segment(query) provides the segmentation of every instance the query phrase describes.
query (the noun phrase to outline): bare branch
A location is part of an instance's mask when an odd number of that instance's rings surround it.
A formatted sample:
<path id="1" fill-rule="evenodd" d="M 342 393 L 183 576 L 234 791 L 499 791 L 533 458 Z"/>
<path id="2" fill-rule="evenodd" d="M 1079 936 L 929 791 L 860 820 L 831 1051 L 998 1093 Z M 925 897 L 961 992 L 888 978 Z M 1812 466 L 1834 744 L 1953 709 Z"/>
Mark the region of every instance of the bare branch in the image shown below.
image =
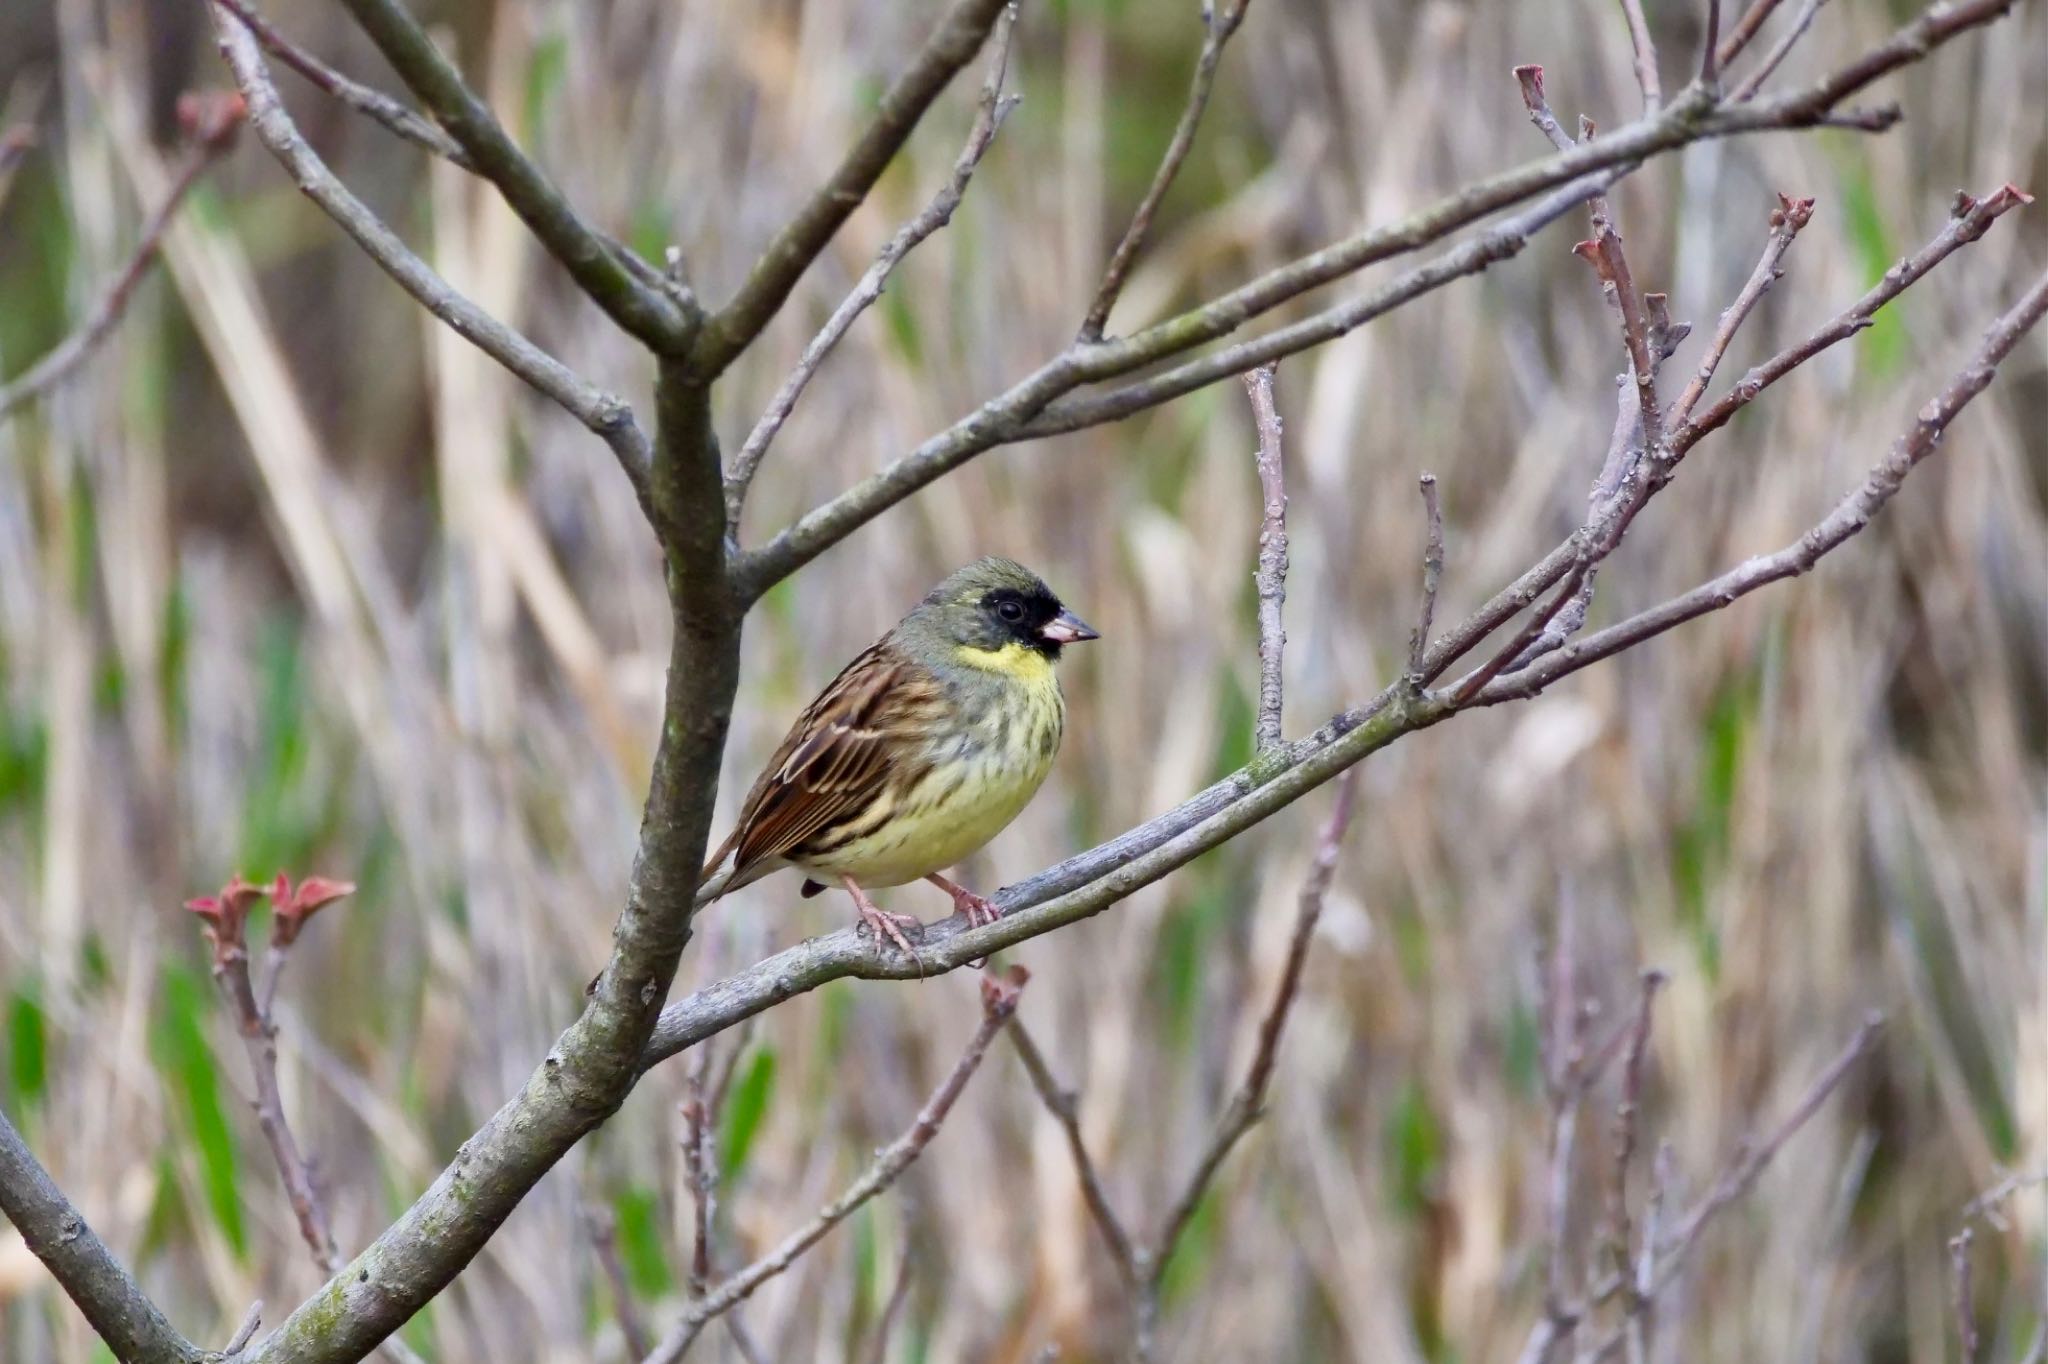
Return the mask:
<path id="1" fill-rule="evenodd" d="M 1184 164 L 1209 101 L 1223 49 L 1241 24 L 1251 0 L 1226 0 L 1220 13 L 1211 0 L 1203 0 L 1203 16 L 1206 33 L 1179 119 L 1153 178 L 1111 256 L 1078 334 L 1084 344 L 1102 339 L 1107 319 L 1122 291 L 1130 269 L 1146 239 L 1155 213 Z"/>
<path id="2" fill-rule="evenodd" d="M 135 292 L 156 258 L 164 235 L 189 193 L 212 166 L 232 149 L 246 111 L 241 99 L 187 95 L 180 100 L 180 114 L 193 140 L 165 198 L 143 224 L 135 248 L 78 327 L 13 381 L 0 386 L 0 419 L 64 382 L 113 334 Z M 4 147 L 25 149 L 33 140 L 20 137 L 17 131 L 9 134 Z"/>
<path id="3" fill-rule="evenodd" d="M 1635 72 L 1646 113 L 1654 111 L 1664 103 L 1657 65 L 1657 56 L 1640 0 L 1620 0 L 1625 15 L 1633 49 Z"/>
<path id="4" fill-rule="evenodd" d="M 1720 0 L 1708 0 L 1705 27 L 1701 50 L 1699 79 L 1702 86 L 1711 91 L 1719 85 L 1718 49 L 1721 18 Z"/>
<path id="5" fill-rule="evenodd" d="M 1016 16 L 1017 0 L 1010 0 L 994 30 L 991 59 L 969 135 L 948 180 L 926 207 L 893 235 L 853 289 L 810 342 L 733 459 L 725 484 L 730 521 L 737 526 L 740 506 L 764 456 L 816 371 L 857 318 L 882 295 L 890 275 L 911 250 L 950 222 L 981 159 L 1022 97 L 1001 95 Z"/>
<path id="6" fill-rule="evenodd" d="M 1433 473 L 1423 472 L 1418 481 L 1426 519 L 1426 536 L 1423 560 L 1422 591 L 1415 624 L 1411 632 L 1408 662 L 1408 684 L 1418 689 L 1422 686 L 1421 671 L 1429 643 L 1444 564 L 1443 521 L 1437 479 Z"/>
<path id="7" fill-rule="evenodd" d="M 392 97 L 345 75 L 290 39 L 246 0 L 213 0 L 248 27 L 265 50 L 316 87 L 399 137 L 466 170 L 477 170 L 467 151 L 442 129 Z"/>
<path id="8" fill-rule="evenodd" d="M 1127 1291 L 1135 1296 L 1141 1289 L 1141 1280 L 1136 1252 L 1130 1237 L 1110 1203 L 1099 1172 L 1087 1150 L 1079 1125 L 1075 1092 L 1059 1086 L 1035 1041 L 1020 1019 L 1013 1025 L 1009 1036 L 1042 1103 L 1061 1127 L 1090 1217 L 1102 1237 Z"/>
<path id="9" fill-rule="evenodd" d="M 1273 391 L 1278 364 L 1268 363 L 1243 375 L 1258 436 L 1256 464 L 1262 499 L 1262 517 L 1255 577 L 1258 605 L 1260 681 L 1256 733 L 1257 750 L 1263 754 L 1283 741 L 1283 658 L 1286 639 L 1283 614 L 1288 566 L 1285 477 L 1283 455 L 1283 426 Z"/>
<path id="10" fill-rule="evenodd" d="M 630 269 L 619 259 L 610 242 L 586 225 L 556 185 L 517 147 L 493 113 L 403 5 L 402 0 L 342 0 L 356 20 L 407 85 L 466 153 L 475 170 L 493 182 L 506 202 L 585 293 L 619 325 L 660 355 L 680 355 L 693 341 L 702 318 L 689 300 L 649 284 L 642 273 Z"/>
<path id="11" fill-rule="evenodd" d="M 705 324 L 691 351 L 692 370 L 707 380 L 730 364 L 773 318 L 799 279 L 869 192 L 945 86 L 975 55 L 1009 0 L 956 0 L 910 63 L 882 97 L 874 118 L 834 172 L 769 244 L 734 297 Z"/>
<path id="12" fill-rule="evenodd" d="M 1793 198 L 1780 193 L 1778 206 L 1769 214 L 1769 234 L 1761 258 L 1732 303 L 1722 312 L 1713 336 L 1694 375 L 1672 405 L 1666 420 L 1673 430 L 1684 426 L 1712 379 L 1736 333 L 1758 302 L 1782 273 L 1779 265 L 1796 236 L 1810 221 L 1815 201 L 1811 198 Z"/>
<path id="13" fill-rule="evenodd" d="M 165 1361 L 169 1364 L 202 1364 L 208 1353 L 179 1335 L 40 1165 L 4 1112 L 0 1112 L 0 1210 L 118 1358 Z"/>
<path id="14" fill-rule="evenodd" d="M 1071 346 L 901 459 L 815 508 L 761 547 L 743 556 L 735 573 L 744 599 L 753 598 L 886 510 L 970 459 L 998 445 L 1113 420 L 1337 335 L 1444 282 L 1412 275 L 1404 291 L 1384 291 L 1349 309 L 1334 310 L 1306 323 L 1123 391 L 1112 401 L 1079 401 L 1037 420 L 1055 400 L 1083 385 L 1113 378 L 1214 341 L 1294 297 L 1396 254 L 1422 248 L 1494 212 L 1600 172 L 1599 190 L 1649 156 L 1700 140 L 1765 130 L 1843 123 L 1836 107 L 1873 81 L 1915 61 L 1958 34 L 2001 17 L 2015 0 L 1970 0 L 1930 6 L 1885 42 L 1807 88 L 1736 106 L 1714 103 L 1704 91 L 1692 92 L 1652 115 L 1559 154 L 1476 183 L 1392 224 L 1371 230 L 1296 260 L 1195 309 L 1121 339 Z M 1514 253 L 1520 243 L 1480 238 L 1491 246 L 1475 259 L 1461 251 L 1441 263 L 1452 278 Z M 1894 107 L 1856 113 L 1853 125 L 1875 131 L 1897 120 Z"/>
<path id="15" fill-rule="evenodd" d="M 2044 277 L 1995 324 L 1972 359 L 1926 407 L 1863 482 L 1799 540 L 1772 554 L 1757 557 L 1686 593 L 1570 644 L 1509 678 L 1498 679 L 1473 699 L 1475 704 L 1488 705 L 1537 694 L 1555 680 L 1706 613 L 1720 609 L 1764 585 L 1804 573 L 1827 554 L 1860 532 L 1897 492 L 1910 472 L 1935 450 L 1953 418 L 1990 383 L 1999 362 L 2048 309 L 2048 275 Z"/>
<path id="16" fill-rule="evenodd" d="M 1781 0 L 1753 0 L 1733 28 L 1720 42 L 1717 54 L 1718 66 L 1725 71 L 1743 51 Z"/>
<path id="17" fill-rule="evenodd" d="M 1674 460 L 1705 436 L 1721 427 L 1769 386 L 1826 349 L 1871 325 L 1877 311 L 1918 281 L 1960 247 L 1979 240 L 1994 221 L 2007 212 L 2031 201 L 2031 196 L 2008 184 L 1981 199 L 1958 193 L 1945 228 L 1920 251 L 1896 263 L 1868 293 L 1810 335 L 1748 372 L 1735 386 L 1693 420 L 1671 434 Z"/>
<path id="18" fill-rule="evenodd" d="M 224 8 L 213 9 L 220 49 L 247 101 L 251 128 L 304 192 L 416 301 L 520 379 L 563 408 L 610 446 L 646 505 L 652 447 L 625 403 L 595 387 L 454 289 L 414 253 L 341 182 L 310 147 L 283 108 L 258 47 L 241 20 Z"/>
<path id="19" fill-rule="evenodd" d="M 1766 80 L 1775 72 L 1810 26 L 1825 0 L 1804 0 L 1790 27 L 1773 46 L 1759 65 L 1735 89 L 1731 98 L 1736 102 L 1745 102 L 1755 97 Z"/>
<path id="20" fill-rule="evenodd" d="M 1605 171 L 1574 181 L 1426 263 L 1400 274 L 1359 298 L 1326 309 L 1300 321 L 1114 389 L 1058 399 L 1024 422 L 1011 439 L 1036 439 L 1118 420 L 1252 368 L 1332 341 L 1443 286 L 1520 254 L 1533 234 L 1579 204 L 1594 201 L 1621 173 Z"/>
<path id="21" fill-rule="evenodd" d="M 848 1189 L 819 1212 L 812 1221 L 783 1240 L 776 1249 L 724 1281 L 702 1300 L 695 1302 L 647 1360 L 647 1364 L 676 1364 L 707 1322 L 739 1304 L 766 1281 L 785 1271 L 795 1260 L 856 1209 L 887 1188 L 922 1154 L 986 1053 L 995 1036 L 1011 1018 L 1027 978 L 1021 967 L 1012 967 L 1005 977 L 985 975 L 982 982 L 984 1018 L 958 1063 L 931 1096 L 909 1129 L 881 1152 L 867 1170 Z"/>
<path id="22" fill-rule="evenodd" d="M 1662 409 L 1657 396 L 1656 377 L 1662 361 L 1652 345 L 1644 298 L 1636 289 L 1620 240 L 1610 223 L 1599 223 L 1593 239 L 1579 244 L 1573 249 L 1594 265 L 1619 314 L 1624 344 L 1630 361 L 1630 376 L 1638 401 L 1637 437 L 1646 456 L 1656 462 L 1664 448 L 1664 429 Z"/>
<path id="23" fill-rule="evenodd" d="M 240 1324 L 222 1351 L 224 1355 L 231 1358 L 245 1348 L 261 1325 L 262 1319 L 263 1302 L 259 1299 L 250 1306 Z"/>

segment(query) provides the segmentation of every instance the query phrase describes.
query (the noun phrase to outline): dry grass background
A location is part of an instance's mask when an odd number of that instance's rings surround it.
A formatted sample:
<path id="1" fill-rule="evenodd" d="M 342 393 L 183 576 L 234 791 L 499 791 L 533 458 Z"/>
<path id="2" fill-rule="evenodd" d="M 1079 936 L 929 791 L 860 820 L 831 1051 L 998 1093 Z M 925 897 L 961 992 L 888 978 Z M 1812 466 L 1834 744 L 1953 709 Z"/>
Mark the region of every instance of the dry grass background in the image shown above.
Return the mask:
<path id="1" fill-rule="evenodd" d="M 666 616 L 653 546 L 607 451 L 419 312 L 250 144 L 200 194 L 124 332 L 60 400 L 0 431 L 0 970 L 8 1110 L 89 1217 L 190 1335 L 224 1340 L 251 1298 L 293 1304 L 317 1284 L 241 1095 L 247 1080 L 181 901 L 237 869 L 354 875 L 364 890 L 309 931 L 282 989 L 285 1090 L 351 1251 L 403 1207 L 575 1012 L 620 900 L 656 711 Z M 1938 1361 L 1955 1357 L 1943 1247 L 1973 1192 L 2048 1157 L 2048 346 L 2033 337 L 1879 526 L 1824 567 L 1519 707 L 1462 718 L 1374 758 L 1264 1125 L 1228 1165 L 1168 1281 L 1167 1357 L 1212 1360 L 1490 1360 L 1512 1357 L 1539 1308 L 1545 1109 L 1535 1057 L 1535 952 L 1563 904 L 1575 907 L 1582 983 L 1618 1012 L 1645 964 L 1669 971 L 1650 1062 L 1647 1121 L 1696 1195 L 1743 1132 L 1786 1107 L 1871 1008 L 1891 1019 L 1880 1050 L 1716 1229 L 1662 1318 L 1661 1359 Z M 1013 879 L 1164 808 L 1249 752 L 1256 496 L 1243 395 L 1229 384 L 1117 426 L 992 454 L 867 529 L 770 597 L 748 633 L 728 803 L 808 696 L 948 566 L 992 550 L 1036 564 L 1105 636 L 1066 666 L 1072 736 L 1048 790 L 972 871 L 981 885 Z M 1298 732 L 1398 669 L 1416 592 L 1419 470 L 1440 476 L 1450 525 L 1446 612 L 1473 602 L 1574 524 L 1607 438 L 1617 350 L 1568 222 L 1509 264 L 1281 369 L 1294 494 L 1289 717 Z M 1178 0 L 1026 2 L 1012 74 L 1024 96 L 951 228 L 921 248 L 812 386 L 755 487 L 751 538 L 897 454 L 1066 341 L 1175 115 L 1200 23 Z M 1127 325 L 1542 148 L 1507 71 L 1542 61 L 1556 107 L 1618 123 L 1637 106 L 1625 31 L 1608 3 L 1270 3 L 1232 47 L 1206 130 L 1118 316 Z M 464 3 L 429 7 L 506 120 L 600 222 L 649 248 L 675 241 L 715 297 L 827 167 L 932 10 L 927 4 Z M 1883 139 L 1838 132 L 1699 146 L 1638 173 L 1616 199 L 1636 272 L 1703 326 L 1753 264 L 1774 189 L 1816 195 L 1820 210 L 1730 363 L 1740 367 L 1839 307 L 1940 224 L 1954 188 L 2048 187 L 2048 10 L 2034 4 L 1892 84 L 1909 122 Z M 773 1360 L 857 1359 L 906 1246 L 912 1286 L 894 1360 L 1108 1359 L 1122 1337 L 1119 1300 L 1055 1130 L 1003 1049 L 902 1185 L 743 1309 Z M 1208 1129 L 1275 972 L 1324 795 L 1096 919 L 1029 945 L 1025 1004 L 1128 1214 L 1150 1224 Z M 1797 534 L 1860 471 L 2048 252 L 2040 208 L 1998 225 L 1856 341 L 1796 375 L 1697 460 L 1600 581 L 1606 619 Z M 164 176 L 148 92 L 226 82 L 186 5 L 53 0 L 0 18 L 0 72 L 12 117 L 41 112 L 46 141 L 0 212 L 0 362 L 24 366 L 113 265 Z M 838 984 L 772 1012 L 750 1034 L 723 1125 L 722 1250 L 730 1266 L 803 1218 L 906 1122 L 974 1025 L 971 981 Z M 583 1209 L 614 1207 L 635 1289 L 658 1324 L 676 1308 L 687 1248 L 673 1063 L 544 1184 L 407 1338 L 443 1364 L 623 1357 Z M 487 193 L 286 80 L 313 143 L 452 280 L 605 384 L 644 402 L 646 373 Z M 729 449 L 882 240 L 942 179 L 969 119 L 963 79 L 721 394 Z M 1985 1359 L 2016 1359 L 2044 1313 L 2044 1194 L 2034 1190 L 1977 1247 Z M 679 991 L 842 918 L 776 880 L 720 905 L 685 961 Z M 105 1357 L 17 1240 L 0 1232 L 0 1356 L 25 1362 Z M 1877 0 L 1826 6 L 1793 76 L 1866 46 L 1897 21 Z M 348 70 L 393 83 L 332 6 L 294 0 L 271 15 Z M 1701 6 L 1650 4 L 1675 86 Z M 1608 1095 L 1582 1134 L 1588 1172 L 1605 1165 Z M 911 887 L 890 903 L 937 918 L 937 894 Z"/>

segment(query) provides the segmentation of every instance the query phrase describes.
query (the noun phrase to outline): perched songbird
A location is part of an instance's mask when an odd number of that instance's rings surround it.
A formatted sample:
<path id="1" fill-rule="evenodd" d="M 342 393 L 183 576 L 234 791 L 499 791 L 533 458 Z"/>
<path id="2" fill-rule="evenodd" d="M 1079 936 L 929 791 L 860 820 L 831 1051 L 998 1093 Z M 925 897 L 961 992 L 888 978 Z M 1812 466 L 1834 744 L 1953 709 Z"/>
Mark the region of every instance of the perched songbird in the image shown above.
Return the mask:
<path id="1" fill-rule="evenodd" d="M 705 868 L 700 905 L 787 866 L 807 872 L 802 894 L 813 895 L 835 882 L 846 890 L 870 929 L 914 955 L 899 926 L 919 920 L 878 910 L 865 891 L 924 879 L 945 890 L 973 926 L 990 921 L 1000 912 L 991 902 L 940 874 L 977 851 L 1013 820 L 1044 782 L 1062 738 L 1065 705 L 1052 667 L 1066 644 L 1099 638 L 1036 575 L 1013 561 L 989 556 L 963 567 L 939 584 L 885 636 L 850 663 L 802 714 L 746 798 L 738 821 Z M 729 855 L 734 861 L 729 875 L 713 877 Z"/>

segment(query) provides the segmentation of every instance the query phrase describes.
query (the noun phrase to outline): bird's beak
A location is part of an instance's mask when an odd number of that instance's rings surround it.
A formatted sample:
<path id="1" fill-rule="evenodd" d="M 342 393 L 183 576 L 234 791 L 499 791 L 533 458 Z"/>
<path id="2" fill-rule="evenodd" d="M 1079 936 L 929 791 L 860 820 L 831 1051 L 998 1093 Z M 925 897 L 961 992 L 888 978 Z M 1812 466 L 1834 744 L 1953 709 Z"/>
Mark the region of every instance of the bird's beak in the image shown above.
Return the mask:
<path id="1" fill-rule="evenodd" d="M 1070 610 L 1062 609 L 1058 615 L 1040 628 L 1040 638 L 1050 643 L 1063 645 L 1070 643 L 1094 640 L 1100 637 L 1097 631 L 1091 628 Z"/>

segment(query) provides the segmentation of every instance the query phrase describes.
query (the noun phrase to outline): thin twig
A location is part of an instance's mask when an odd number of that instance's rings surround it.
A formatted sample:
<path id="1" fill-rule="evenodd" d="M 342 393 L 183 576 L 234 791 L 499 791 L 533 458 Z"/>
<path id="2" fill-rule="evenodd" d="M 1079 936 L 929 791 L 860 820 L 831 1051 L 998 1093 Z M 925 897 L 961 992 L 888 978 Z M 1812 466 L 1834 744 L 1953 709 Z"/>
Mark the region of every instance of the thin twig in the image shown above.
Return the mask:
<path id="1" fill-rule="evenodd" d="M 899 77 L 881 97 L 874 118 L 824 185 L 820 186 L 768 245 L 733 298 L 706 323 L 691 353 L 691 367 L 703 379 L 716 375 L 744 350 L 775 315 L 799 279 L 868 194 L 945 86 L 974 57 L 1009 0 L 956 0 Z"/>
<path id="2" fill-rule="evenodd" d="M 1695 373 L 1671 406 L 1666 422 L 1673 429 L 1682 428 L 1704 394 L 1735 335 L 1758 302 L 1782 274 L 1780 263 L 1793 241 L 1811 219 L 1815 201 L 1811 198 L 1796 198 L 1779 193 L 1777 206 L 1769 215 L 1767 241 L 1760 259 L 1733 301 L 1721 314 L 1714 334 Z"/>
<path id="3" fill-rule="evenodd" d="M 476 166 L 462 146 L 443 130 L 390 95 L 350 78 L 289 38 L 246 0 L 213 0 L 247 26 L 266 50 L 318 89 L 379 124 L 397 136 L 464 169 L 474 171 Z"/>
<path id="4" fill-rule="evenodd" d="M 242 100 L 231 97 L 185 96 L 179 109 L 193 141 L 163 201 L 145 220 L 133 252 L 86 314 L 80 325 L 12 382 L 0 386 L 0 420 L 25 403 L 52 390 L 70 376 L 113 334 L 143 278 L 156 260 L 166 230 L 199 180 L 232 149 L 247 110 Z M 8 145 L 27 146 L 10 134 Z"/>
<path id="5" fill-rule="evenodd" d="M 617 1220 L 611 1210 L 593 1202 L 585 1206 L 586 1227 L 594 1252 L 611 1293 L 616 1318 L 630 1357 L 637 1359 L 644 1357 L 653 1345 L 641 1315 L 617 1243 Z"/>
<path id="6" fill-rule="evenodd" d="M 1157 209 L 1176 178 L 1190 150 L 1209 101 L 1223 49 L 1241 24 L 1251 0 L 1225 0 L 1219 13 L 1212 0 L 1203 0 L 1204 40 L 1174 132 L 1147 189 L 1110 258 L 1079 332 L 1079 341 L 1089 343 L 1101 340 L 1107 320 L 1123 288 L 1129 271 L 1145 241 Z"/>
<path id="7" fill-rule="evenodd" d="M 1762 61 L 1735 89 L 1730 96 L 1731 102 L 1740 103 L 1749 101 L 1757 95 L 1765 82 L 1783 62 L 1810 26 L 1825 0 L 1804 0 L 1791 25 L 1773 46 Z"/>
<path id="8" fill-rule="evenodd" d="M 1127 1291 L 1135 1295 L 1140 1286 L 1137 1256 L 1131 1238 L 1109 1202 L 1101 1176 L 1088 1151 L 1079 1126 L 1075 1092 L 1059 1086 L 1034 1039 L 1020 1020 L 1012 1025 L 1009 1036 L 1042 1103 L 1060 1126 L 1081 1186 L 1084 1203 L 1113 1260 Z"/>
<path id="9" fill-rule="evenodd" d="M 909 1129 L 879 1153 L 866 1172 L 803 1227 L 786 1237 L 773 1251 L 728 1278 L 700 1300 L 692 1303 L 677 1324 L 648 1357 L 646 1364 L 676 1364 L 708 1322 L 735 1307 L 768 1280 L 787 1270 L 794 1261 L 860 1206 L 893 1184 L 927 1147 L 1001 1028 L 1010 1020 L 1027 977 L 1022 968 L 1012 967 L 1006 976 L 985 975 L 982 980 L 983 1020 L 959 1061 L 927 1101 Z"/>
<path id="10" fill-rule="evenodd" d="M 1718 51 L 1721 16 L 1720 0 L 1707 0 L 1705 29 L 1701 50 L 1699 79 L 1702 86 L 1710 91 L 1716 90 L 1719 83 Z"/>
<path id="11" fill-rule="evenodd" d="M 260 1327 L 262 1320 L 263 1301 L 259 1299 L 252 1303 L 238 1327 L 223 1349 L 222 1355 L 231 1358 L 245 1348 Z"/>
<path id="12" fill-rule="evenodd" d="M 1418 485 L 1425 512 L 1426 530 L 1421 596 L 1414 625 L 1411 631 L 1407 675 L 1411 687 L 1420 689 L 1422 664 L 1428 648 L 1444 564 L 1443 519 L 1436 476 L 1428 471 L 1419 476 Z"/>
<path id="13" fill-rule="evenodd" d="M 1719 66 L 1724 72 L 1743 51 L 1781 0 L 1753 0 L 1720 44 L 1717 55 Z"/>
<path id="14" fill-rule="evenodd" d="M 1895 495 L 1913 469 L 1936 450 L 1948 425 L 1989 383 L 2000 361 L 2048 309 L 2048 275 L 2044 275 L 1993 327 L 1969 363 L 1919 414 L 1865 480 L 1797 541 L 1772 554 L 1755 557 L 1692 590 L 1574 642 L 1510 677 L 1497 679 L 1472 700 L 1483 706 L 1535 695 L 1557 679 L 1708 612 L 1718 610 L 1764 585 L 1807 572 L 1823 557 L 1862 531 Z"/>
<path id="15" fill-rule="evenodd" d="M 765 454 L 816 371 L 859 316 L 880 298 L 895 267 L 918 245 L 950 222 L 981 159 L 1022 96 L 1001 96 L 1017 11 L 1017 0 L 1011 0 L 994 30 L 990 62 L 969 134 L 946 183 L 920 213 L 903 225 L 889 240 L 855 286 L 805 348 L 796 367 L 790 372 L 735 456 L 725 481 L 730 520 L 736 525 L 740 506 Z"/>
<path id="16" fill-rule="evenodd" d="M 502 366 L 563 408 L 610 446 L 646 506 L 652 449 L 628 405 L 594 386 L 453 288 L 412 251 L 334 175 L 305 140 L 284 109 L 252 33 L 230 10 L 211 6 L 220 48 L 248 104 L 250 125 L 257 136 L 290 173 L 298 187 L 337 223 L 377 264 L 424 307 Z"/>
<path id="17" fill-rule="evenodd" d="M 1619 316 L 1639 411 L 1637 433 L 1645 456 L 1655 462 L 1664 446 L 1662 410 L 1657 397 L 1656 378 L 1662 360 L 1652 345 L 1646 301 L 1637 290 L 1619 237 L 1610 224 L 1602 224 L 1593 239 L 1580 243 L 1573 249 L 1593 264 L 1605 288 L 1609 289 Z"/>
<path id="18" fill-rule="evenodd" d="M 1872 325 L 1877 311 L 1926 275 L 1957 249 L 1981 239 L 1994 221 L 2013 209 L 2033 201 L 2031 196 L 2009 184 L 1981 198 L 1958 193 L 1945 227 L 1919 251 L 1895 263 L 1862 298 L 1806 337 L 1749 371 L 1724 395 L 1671 434 L 1670 443 L 1675 460 L 1701 439 L 1727 423 L 1735 414 L 1775 382 L 1835 344 Z"/>
<path id="19" fill-rule="evenodd" d="M 1640 0 L 1621 0 L 1632 44 L 1635 73 L 1646 113 L 1655 112 L 1663 103 L 1656 52 Z"/>
<path id="20" fill-rule="evenodd" d="M 1258 439 L 1255 461 L 1261 493 L 1262 511 L 1255 578 L 1258 606 L 1258 651 L 1260 675 L 1256 736 L 1257 751 L 1268 752 L 1283 741 L 1283 658 L 1286 639 L 1284 622 L 1288 553 L 1282 423 L 1274 393 L 1277 364 L 1268 363 L 1246 373 L 1243 378 L 1253 413 Z"/>
<path id="21" fill-rule="evenodd" d="M 259 1004 L 251 982 L 247 949 L 238 944 L 216 954 L 214 975 L 248 1054 L 255 1090 L 251 1103 L 278 1170 L 301 1234 L 320 1270 L 331 1275 L 343 1264 L 334 1239 L 325 1205 L 314 1183 L 309 1166 L 286 1120 L 277 1074 L 276 1028 Z"/>

